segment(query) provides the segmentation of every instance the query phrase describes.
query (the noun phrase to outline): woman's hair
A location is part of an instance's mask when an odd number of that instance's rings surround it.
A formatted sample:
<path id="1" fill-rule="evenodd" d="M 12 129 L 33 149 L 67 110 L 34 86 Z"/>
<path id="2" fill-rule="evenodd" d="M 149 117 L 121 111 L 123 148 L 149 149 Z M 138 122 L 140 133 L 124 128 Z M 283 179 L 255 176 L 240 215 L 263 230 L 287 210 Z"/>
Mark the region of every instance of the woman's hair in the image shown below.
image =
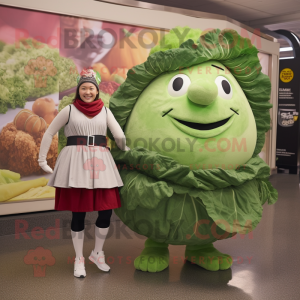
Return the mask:
<path id="1" fill-rule="evenodd" d="M 75 97 L 72 102 L 73 104 L 75 100 L 78 99 L 82 100 L 79 93 L 79 87 L 77 87 L 75 95 Z M 99 99 L 100 95 L 100 91 L 98 91 L 98 92 L 94 100 L 94 101 L 98 99 Z"/>

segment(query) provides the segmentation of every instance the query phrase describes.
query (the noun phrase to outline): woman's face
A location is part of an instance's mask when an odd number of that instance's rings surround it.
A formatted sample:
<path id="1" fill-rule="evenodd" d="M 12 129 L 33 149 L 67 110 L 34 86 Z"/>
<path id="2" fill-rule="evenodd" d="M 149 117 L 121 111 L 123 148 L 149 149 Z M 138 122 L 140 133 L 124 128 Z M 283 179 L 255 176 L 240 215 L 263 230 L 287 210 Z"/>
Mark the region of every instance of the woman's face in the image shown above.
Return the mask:
<path id="1" fill-rule="evenodd" d="M 79 93 L 80 97 L 84 102 L 89 103 L 93 102 L 95 100 L 98 93 L 98 91 L 94 84 L 87 82 L 81 85 L 79 89 Z"/>

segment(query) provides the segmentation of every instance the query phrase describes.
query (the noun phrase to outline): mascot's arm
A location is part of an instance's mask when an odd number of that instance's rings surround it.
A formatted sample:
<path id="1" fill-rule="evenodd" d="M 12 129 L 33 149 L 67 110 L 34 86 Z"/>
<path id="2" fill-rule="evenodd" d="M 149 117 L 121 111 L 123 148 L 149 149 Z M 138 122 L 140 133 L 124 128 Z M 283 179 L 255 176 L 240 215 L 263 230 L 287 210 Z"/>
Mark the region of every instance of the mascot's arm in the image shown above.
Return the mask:
<path id="1" fill-rule="evenodd" d="M 107 123 L 108 127 L 110 130 L 118 147 L 119 148 L 124 151 L 127 151 L 131 149 L 126 146 L 126 138 L 124 133 L 119 124 L 116 120 L 111 111 L 107 107 Z"/>

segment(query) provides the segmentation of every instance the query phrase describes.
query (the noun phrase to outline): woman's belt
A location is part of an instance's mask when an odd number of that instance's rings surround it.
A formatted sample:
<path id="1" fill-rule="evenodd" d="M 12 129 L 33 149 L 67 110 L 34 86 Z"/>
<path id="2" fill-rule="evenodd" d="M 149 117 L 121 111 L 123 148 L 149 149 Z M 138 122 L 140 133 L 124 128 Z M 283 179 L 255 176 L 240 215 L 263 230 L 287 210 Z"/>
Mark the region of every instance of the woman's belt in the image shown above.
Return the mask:
<path id="1" fill-rule="evenodd" d="M 88 136 L 71 136 L 67 137 L 67 146 L 79 145 L 90 146 L 98 146 L 107 147 L 107 145 L 106 136 L 102 135 L 90 135 Z"/>

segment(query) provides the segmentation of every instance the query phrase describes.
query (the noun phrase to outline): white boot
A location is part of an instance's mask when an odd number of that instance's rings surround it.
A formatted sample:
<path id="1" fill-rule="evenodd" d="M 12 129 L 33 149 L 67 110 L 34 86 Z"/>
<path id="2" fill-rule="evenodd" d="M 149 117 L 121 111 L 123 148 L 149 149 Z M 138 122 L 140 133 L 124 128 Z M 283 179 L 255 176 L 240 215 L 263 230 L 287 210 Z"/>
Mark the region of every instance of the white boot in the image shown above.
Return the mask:
<path id="1" fill-rule="evenodd" d="M 98 254 L 93 251 L 95 250 L 92 250 L 91 255 L 89 257 L 90 261 L 91 261 L 96 264 L 99 269 L 105 272 L 107 272 L 111 269 L 110 268 L 105 262 L 105 256 L 103 251 L 98 252 Z"/>
<path id="2" fill-rule="evenodd" d="M 71 234 L 74 247 L 76 255 L 75 259 L 74 268 L 74 276 L 76 277 L 80 277 L 82 278 L 86 276 L 85 265 L 85 260 L 83 256 L 83 248 L 84 234 L 84 230 L 77 232 L 71 230 Z"/>
<path id="3" fill-rule="evenodd" d="M 104 253 L 102 250 L 105 239 L 108 232 L 109 228 L 100 228 L 95 225 L 95 248 L 91 253 L 89 259 L 96 264 L 99 269 L 103 271 L 107 272 L 111 269 L 110 268 L 105 262 L 105 258 Z"/>
<path id="4" fill-rule="evenodd" d="M 74 276 L 77 277 L 82 278 L 86 277 L 85 264 L 85 258 L 83 257 L 78 258 L 80 259 L 75 258 L 74 269 Z"/>

